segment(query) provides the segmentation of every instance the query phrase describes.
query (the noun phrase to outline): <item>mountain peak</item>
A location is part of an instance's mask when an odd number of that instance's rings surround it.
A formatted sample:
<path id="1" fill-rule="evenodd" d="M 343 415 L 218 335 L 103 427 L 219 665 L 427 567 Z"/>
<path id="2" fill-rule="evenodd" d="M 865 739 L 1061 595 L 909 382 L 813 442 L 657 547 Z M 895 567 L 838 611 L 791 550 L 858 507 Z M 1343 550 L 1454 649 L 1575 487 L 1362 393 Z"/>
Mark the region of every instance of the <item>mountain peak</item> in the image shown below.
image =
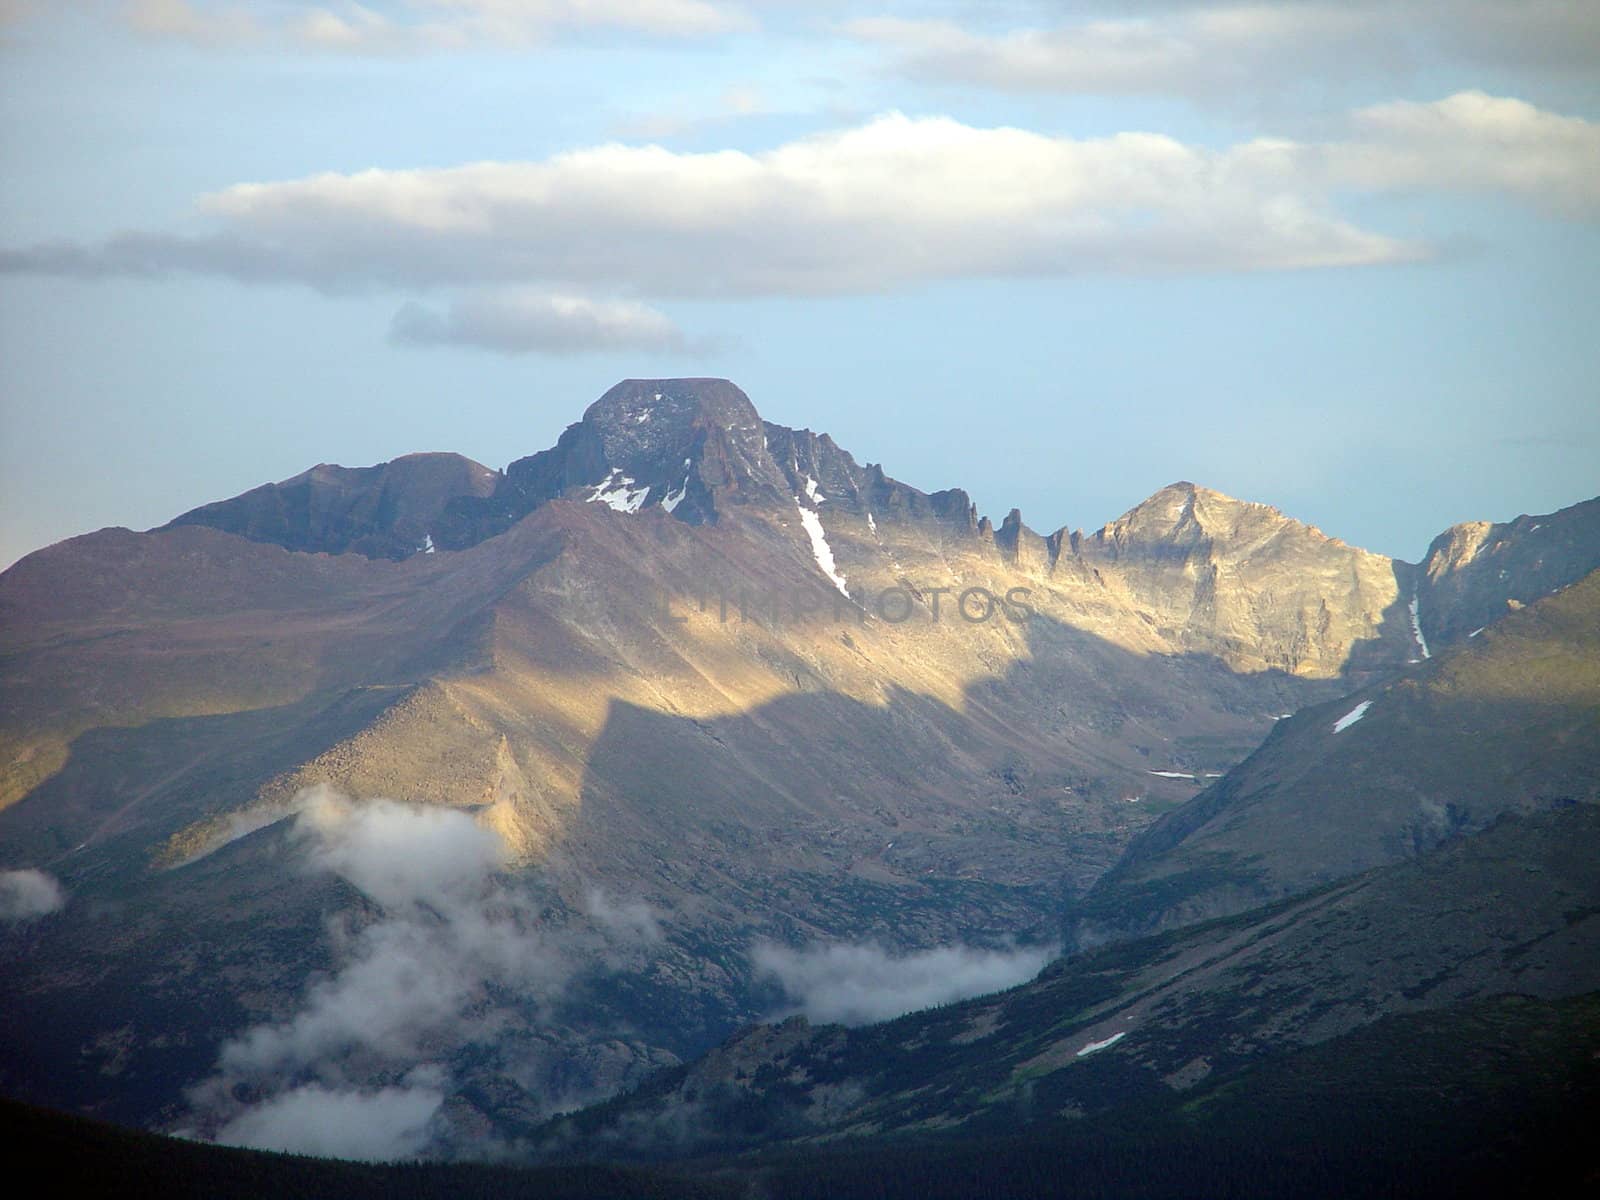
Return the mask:
<path id="1" fill-rule="evenodd" d="M 715 521 L 723 503 L 783 495 L 785 482 L 767 452 L 763 422 L 748 396 L 729 380 L 717 378 L 623 379 L 587 408 L 581 420 L 566 429 L 554 447 L 516 461 L 507 468 L 504 485 L 487 505 L 458 505 L 456 524 L 445 532 L 447 547 L 469 544 L 503 528 L 544 503 L 559 498 L 598 502 L 629 512 L 660 507 L 692 525 Z"/>
<path id="2" fill-rule="evenodd" d="M 1102 530 L 1100 536 L 1120 542 L 1129 541 L 1152 542 L 1199 541 L 1215 531 L 1237 525 L 1241 513 L 1255 509 L 1281 516 L 1263 505 L 1254 505 L 1186 480 L 1180 480 L 1160 489 Z"/>
<path id="3" fill-rule="evenodd" d="M 601 462 L 586 465 L 592 479 L 573 477 L 568 483 L 597 484 L 611 478 L 632 480 L 634 488 L 650 488 L 642 504 L 665 504 L 674 514 L 697 523 L 715 519 L 717 494 L 777 486 L 778 478 L 767 452 L 762 419 L 747 395 L 732 382 L 720 378 L 626 379 L 610 389 L 583 413 L 578 443 L 593 441 Z"/>
<path id="4" fill-rule="evenodd" d="M 761 419 L 748 395 L 729 379 L 708 377 L 702 378 L 628 379 L 618 382 L 587 408 L 582 421 L 600 427 L 630 430 L 655 423 L 681 426 L 699 422 L 728 428 L 753 427 L 759 431 Z"/>

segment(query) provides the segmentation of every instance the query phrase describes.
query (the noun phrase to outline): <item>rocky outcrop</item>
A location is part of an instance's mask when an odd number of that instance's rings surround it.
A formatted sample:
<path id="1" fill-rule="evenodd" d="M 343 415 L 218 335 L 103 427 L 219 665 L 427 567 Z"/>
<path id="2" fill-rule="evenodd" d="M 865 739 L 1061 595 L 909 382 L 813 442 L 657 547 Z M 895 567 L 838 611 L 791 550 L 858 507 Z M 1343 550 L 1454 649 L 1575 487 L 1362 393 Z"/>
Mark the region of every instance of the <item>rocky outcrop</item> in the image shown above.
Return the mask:
<path id="1" fill-rule="evenodd" d="M 1571 584 L 1600 568 L 1600 497 L 1546 515 L 1518 517 L 1506 523 L 1470 522 L 1456 525 L 1435 538 L 1424 558 L 1415 594 L 1420 631 L 1433 650 L 1465 639 L 1514 610 Z"/>
<path id="2" fill-rule="evenodd" d="M 1405 565 L 1341 542 L 1264 504 L 1241 501 L 1186 481 L 1172 484 L 1091 535 L 1079 537 L 1062 530 L 1051 538 L 1057 575 L 1089 577 L 1120 594 L 1174 649 L 1215 655 L 1239 670 L 1277 669 L 1291 674 L 1327 677 L 1355 668 L 1402 663 L 1410 650 L 1400 604 Z"/>

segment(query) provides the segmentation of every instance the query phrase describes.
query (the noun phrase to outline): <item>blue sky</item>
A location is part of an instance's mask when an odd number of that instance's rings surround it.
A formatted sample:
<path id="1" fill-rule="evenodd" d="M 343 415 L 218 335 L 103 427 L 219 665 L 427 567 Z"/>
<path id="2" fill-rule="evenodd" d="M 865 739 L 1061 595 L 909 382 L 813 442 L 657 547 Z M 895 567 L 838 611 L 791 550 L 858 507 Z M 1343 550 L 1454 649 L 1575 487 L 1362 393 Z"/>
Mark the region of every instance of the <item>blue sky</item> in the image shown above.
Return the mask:
<path id="1" fill-rule="evenodd" d="M 457 450 L 496 467 L 545 446 L 599 394 L 623 376 L 717 374 L 740 382 L 769 420 L 827 431 L 859 457 L 925 489 L 963 485 L 994 518 L 1016 504 L 1034 528 L 1095 527 L 1179 477 L 1275 505 L 1346 540 L 1413 560 L 1448 523 L 1554 509 L 1600 491 L 1595 282 L 1600 269 L 1600 6 L 1562 1 L 1362 4 L 724 4 L 714 0 L 427 0 L 359 5 L 272 0 L 0 3 L 0 564 L 64 537 L 114 523 L 139 528 L 324 460 L 362 465 L 420 449 Z"/>

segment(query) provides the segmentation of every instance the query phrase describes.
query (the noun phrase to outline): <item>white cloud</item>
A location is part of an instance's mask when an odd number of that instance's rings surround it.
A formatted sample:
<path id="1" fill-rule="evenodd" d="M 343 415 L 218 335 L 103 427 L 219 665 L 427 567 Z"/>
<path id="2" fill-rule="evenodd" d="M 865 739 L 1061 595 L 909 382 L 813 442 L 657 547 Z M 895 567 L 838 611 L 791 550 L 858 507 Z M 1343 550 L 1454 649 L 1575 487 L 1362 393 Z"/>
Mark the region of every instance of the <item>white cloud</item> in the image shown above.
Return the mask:
<path id="1" fill-rule="evenodd" d="M 322 786 L 297 797 L 295 833 L 311 868 L 337 874 L 382 908 L 382 918 L 354 929 L 347 919 L 330 925 L 341 967 L 312 983 L 293 1017 L 252 1027 L 223 1046 L 218 1061 L 225 1075 L 270 1076 L 333 1063 L 355 1051 L 398 1061 L 414 1060 L 439 1039 L 471 1040 L 494 1023 L 471 1015 L 489 984 L 508 983 L 530 998 L 554 995 L 566 982 L 574 967 L 544 935 L 528 904 L 494 878 L 505 853 L 499 837 L 459 810 L 378 800 L 356 803 Z"/>
<path id="2" fill-rule="evenodd" d="M 209 232 L 181 235 L 131 231 L 95 245 L 53 243 L 0 252 L 0 271 L 85 277 L 210 273 L 252 283 L 299 283 L 330 292 L 459 290 L 445 310 L 411 300 L 395 314 L 390 336 L 401 344 L 474 346 L 509 353 L 608 350 L 699 353 L 670 318 L 639 298 L 737 298 L 885 292 L 953 279 L 1280 270 L 1393 263 L 1427 257 L 1429 247 L 1358 227 L 1337 210 L 1346 193 L 1433 191 L 1505 195 L 1576 220 L 1600 214 L 1600 124 L 1542 110 L 1516 99 L 1465 91 L 1431 103 L 1395 102 L 1351 113 L 1340 136 L 1319 143 L 1262 137 L 1217 150 L 1137 131 L 1082 139 L 890 113 L 853 128 L 793 140 L 763 152 L 688 152 L 611 143 L 526 162 L 483 162 L 445 168 L 366 171 L 230 186 L 197 202 Z"/>
<path id="3" fill-rule="evenodd" d="M 1366 108 L 1355 115 L 1355 137 L 1326 148 L 1329 173 L 1341 184 L 1377 191 L 1434 190 L 1505 192 L 1576 217 L 1600 210 L 1600 124 L 1543 111 L 1524 101 L 1469 91 L 1431 103 L 1395 102 Z"/>
<path id="4" fill-rule="evenodd" d="M 888 49 L 897 71 L 916 78 L 1016 92 L 1041 91 L 1085 94 L 1162 94 L 1217 99 L 1331 83 L 1407 77 L 1431 63 L 1464 59 L 1471 63 L 1584 71 L 1600 56 L 1600 7 L 1582 0 L 1532 0 L 1512 6 L 1496 0 L 1313 3 L 1153 5 L 1144 15 L 1091 17 L 1065 23 L 997 30 L 920 17 L 870 17 L 847 21 L 841 28 L 856 39 Z"/>
<path id="5" fill-rule="evenodd" d="M 671 37 L 702 37 L 748 28 L 751 21 L 737 6 L 704 0 L 411 0 L 405 3 L 252 3 L 247 0 L 131 0 L 122 11 L 127 25 L 142 35 L 180 40 L 203 46 L 282 45 L 307 50 L 352 54 L 403 54 L 476 48 L 518 48 L 539 44 L 562 32 L 602 29 Z"/>
<path id="6" fill-rule="evenodd" d="M 311 845 L 311 861 L 319 868 L 340 875 L 379 904 L 393 910 L 414 902 L 443 906 L 471 895 L 504 860 L 505 847 L 496 834 L 476 824 L 468 813 L 449 808 L 406 805 L 380 798 L 357 804 L 322 786 L 307 793 L 297 820 L 296 832 Z"/>
<path id="7" fill-rule="evenodd" d="M 318 1084 L 308 1084 L 272 1097 L 240 1113 L 218 1131 L 215 1141 L 226 1145 L 365 1161 L 389 1161 L 417 1157 L 429 1142 L 428 1123 L 443 1101 L 443 1093 L 431 1086 L 389 1087 L 371 1091 L 331 1089 Z"/>
<path id="8" fill-rule="evenodd" d="M 662 933 L 658 916 L 651 906 L 642 900 L 622 901 L 613 900 L 603 889 L 597 887 L 587 890 L 583 909 L 600 927 L 624 939 L 653 943 L 661 941 Z"/>
<path id="9" fill-rule="evenodd" d="M 590 892 L 583 905 L 591 925 L 550 929 L 535 902 L 499 872 L 504 863 L 500 840 L 461 810 L 377 800 L 357 803 L 323 786 L 304 791 L 287 807 L 295 813 L 292 833 L 308 870 L 334 873 L 361 892 L 367 902 L 329 920 L 335 967 L 312 980 L 291 1014 L 248 1027 L 221 1046 L 214 1074 L 188 1091 L 192 1110 L 185 1132 L 238 1144 L 377 1158 L 415 1153 L 426 1138 L 424 1128 L 449 1086 L 442 1064 L 469 1046 L 492 1053 L 509 1035 L 521 1036 L 582 970 L 637 965 L 644 947 L 661 937 L 655 915 L 643 903 Z M 401 1072 L 406 1086 L 391 1087 Z"/>
<path id="10" fill-rule="evenodd" d="M 523 289 L 492 289 L 463 296 L 442 313 L 416 302 L 408 302 L 395 314 L 389 335 L 396 344 L 419 346 L 469 346 L 512 354 L 533 352 L 556 354 L 614 351 L 681 352 L 689 348 L 683 332 L 665 314 L 637 302 L 596 300 Z"/>
<path id="11" fill-rule="evenodd" d="M 17 922 L 53 913 L 65 906 L 66 896 L 58 881 L 46 872 L 34 869 L 0 871 L 0 921 Z"/>
<path id="12" fill-rule="evenodd" d="M 905 1013 L 1008 988 L 1032 978 L 1060 951 L 1054 946 L 998 951 L 955 946 L 895 955 L 873 942 L 806 947 L 798 951 L 771 943 L 755 946 L 751 959 L 758 973 L 775 978 L 798 1010 L 814 1021 L 855 1025 L 890 1019 Z"/>
<path id="13" fill-rule="evenodd" d="M 298 281 L 329 290 L 516 284 L 565 291 L 723 297 L 874 292 L 952 278 L 1308 268 L 1390 262 L 1416 256 L 1417 248 L 1352 225 L 1332 211 L 1327 197 L 1291 174 L 1262 173 L 1257 143 L 1216 151 L 1147 132 L 1084 140 L 889 113 L 858 127 L 789 142 L 766 152 L 676 153 L 657 146 L 602 145 L 533 162 L 483 163 L 440 169 L 367 171 L 234 186 L 202 198 L 198 207 L 219 231 L 196 237 L 128 233 L 96 247 L 46 245 L 0 255 L 0 269 L 83 275 L 206 271 L 249 281 Z"/>
<path id="14" fill-rule="evenodd" d="M 1159 134 L 1130 133 L 1085 141 L 1010 128 L 974 128 L 952 120 L 888 114 L 857 128 L 797 140 L 765 152 L 674 153 L 658 147 L 599 146 L 529 163 L 486 163 L 439 170 L 362 172 L 281 183 L 239 185 L 201 199 L 201 210 L 248 243 L 273 245 L 291 256 L 286 266 L 340 281 L 470 282 L 509 276 L 584 286 L 614 286 L 654 295 L 741 295 L 870 291 L 951 276 L 1057 274 L 1100 269 L 1151 270 L 1286 268 L 1385 261 L 1405 253 L 1394 241 L 1356 229 L 1325 210 L 1320 198 L 1247 176 L 1234 153 L 1189 146 Z"/>

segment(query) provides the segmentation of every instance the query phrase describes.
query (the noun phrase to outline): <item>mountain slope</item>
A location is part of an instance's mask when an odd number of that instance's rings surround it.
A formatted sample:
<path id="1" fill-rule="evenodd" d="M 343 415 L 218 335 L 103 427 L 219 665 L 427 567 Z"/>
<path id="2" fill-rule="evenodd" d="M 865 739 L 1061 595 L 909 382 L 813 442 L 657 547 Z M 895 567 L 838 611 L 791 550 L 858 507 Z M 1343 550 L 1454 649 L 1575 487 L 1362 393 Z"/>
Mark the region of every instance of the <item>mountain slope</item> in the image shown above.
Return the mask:
<path id="1" fill-rule="evenodd" d="M 696 1063 L 661 1075 L 631 1095 L 553 1124 L 541 1143 L 560 1154 L 674 1156 L 783 1142 L 1005 1131 L 1025 1122 L 1091 1115 L 1195 1088 L 1248 1066 L 1367 1027 L 1378 1019 L 1511 992 L 1553 999 L 1591 993 L 1600 982 L 1600 880 L 1591 867 L 1600 841 L 1600 805 L 1578 806 L 1513 818 L 1426 855 L 1263 910 L 1080 955 L 1054 964 L 1035 980 L 1011 991 L 856 1029 L 808 1025 L 803 1018 L 752 1028 Z"/>
<path id="2" fill-rule="evenodd" d="M 484 1165 L 379 1166 L 265 1154 L 151 1136 L 0 1102 L 0 1137 L 51 1162 L 57 1181 L 71 1194 L 225 1197 L 300 1194 L 399 1197 L 769 1196 L 776 1200 L 871 1198 L 878 1200 L 1093 1198 L 1293 1195 L 1298 1197 L 1425 1196 L 1582 1195 L 1597 1179 L 1594 1161 L 1572 1152 L 1586 1138 L 1588 1115 L 1600 1101 L 1600 999 L 1592 995 L 1553 1003 L 1515 995 L 1381 1020 L 1365 1029 L 1178 1095 L 1088 1118 L 1050 1122 L 979 1138 L 903 1138 L 802 1146 L 665 1170 L 592 1166 L 534 1168 Z"/>
<path id="3" fill-rule="evenodd" d="M 1094 1117 L 1042 1122 L 979 1138 L 890 1138 L 778 1148 L 763 1154 L 664 1168 L 594 1166 L 372 1165 L 265 1154 L 137 1133 L 0 1102 L 0 1138 L 52 1163 L 55 1178 L 70 1194 L 217 1198 L 293 1194 L 399 1197 L 767 1196 L 779 1200 L 1038 1198 L 1189 1198 L 1199 1194 L 1317 1197 L 1426 1196 L 1580 1195 L 1597 1180 L 1594 1160 L 1575 1153 L 1600 1094 L 1600 996 L 1554 1002 L 1508 996 L 1380 1020 L 1369 1027 L 1182 1093 Z"/>
<path id="4" fill-rule="evenodd" d="M 375 558 L 401 559 L 432 547 L 431 530 L 454 500 L 488 496 L 498 484 L 498 472 L 456 454 L 426 453 L 409 455 L 377 466 L 356 469 L 323 463 L 288 480 L 259 487 L 232 499 L 206 505 L 176 517 L 167 527 L 201 525 L 294 550 L 337 554 L 351 552 Z"/>
<path id="5" fill-rule="evenodd" d="M 1430 645 L 1438 648 L 1459 642 L 1513 610 L 1578 581 L 1600 567 L 1600 497 L 1543 516 L 1521 516 L 1505 524 L 1482 521 L 1459 524 L 1440 534 L 1427 549 L 1418 578 L 1418 622 Z"/>
<path id="6" fill-rule="evenodd" d="M 1154 617 L 1161 632 L 1183 648 L 1203 648 L 1237 662 L 1254 662 L 1296 673 L 1314 665 L 1366 666 L 1368 656 L 1395 658 L 1393 639 L 1375 638 L 1374 616 L 1393 624 L 1391 606 L 1409 578 L 1407 565 L 1346 545 L 1265 505 L 1239 501 L 1184 481 L 1167 487 L 1093 535 L 1073 541 L 1071 553 L 1100 578 L 1112 577 Z"/>
<path id="7" fill-rule="evenodd" d="M 891 949 L 1055 939 L 1062 904 L 1101 876 L 1139 830 L 1256 747 L 1276 716 L 1385 677 L 1415 652 L 1402 586 L 1406 567 L 1339 543 L 1270 509 L 1177 484 L 1094 535 L 1032 533 L 1015 513 L 995 530 L 957 489 L 926 494 L 856 461 L 827 437 L 762 421 L 740 389 L 717 380 L 629 380 L 610 390 L 550 449 L 493 472 L 430 455 L 351 475 L 310 472 L 292 505 L 281 490 L 222 504 L 207 517 L 143 534 L 110 529 L 30 555 L 0 579 L 0 865 L 55 873 L 71 898 L 63 912 L 4 934 L 12 960 L 0 996 L 21 1019 L 5 1035 L 31 1065 L 11 1083 L 32 1098 L 143 1122 L 173 1123 L 232 1037 L 293 1024 L 386 936 L 485 951 L 424 1041 L 444 1073 L 442 1146 L 524 1128 L 556 1106 L 607 1092 L 713 1044 L 768 1002 L 749 953 L 752 943 L 875 938 Z M 498 858 L 473 880 L 480 909 L 449 914 L 330 867 L 328 786 L 406 828 L 488 831 Z M 344 1083 L 394 1085 L 398 1060 L 359 1045 Z M 440 922 L 505 930 L 526 963 L 442 934 Z M 468 1043 L 446 1036 L 487 1010 L 501 1033 Z M 519 973 L 549 951 L 549 977 Z"/>
<path id="8" fill-rule="evenodd" d="M 1420 852 L 1449 837 L 1482 828 L 1501 814 L 1600 799 L 1600 572 L 1509 616 L 1398 679 L 1302 711 L 1278 724 L 1263 746 L 1211 788 L 1145 831 L 1075 911 L 1079 944 L 1233 912 Z"/>
<path id="9" fill-rule="evenodd" d="M 1600 1177 L 1594 1158 L 1579 1151 L 1600 1082 L 1594 1050 L 1600 1042 L 1600 1002 L 1593 995 L 1551 1003 L 1511 995 L 1377 1021 L 1372 1026 L 1179 1093 L 1087 1116 L 1028 1124 L 1026 1109 L 1012 1129 L 974 1137 L 929 1135 L 803 1143 L 734 1159 L 732 1168 L 753 1176 L 773 1199 L 862 1196 L 882 1200 L 984 1197 L 1029 1200 L 1055 1196 L 1189 1200 L 1196 1195 L 1328 1197 L 1440 1196 L 1586 1195 Z"/>

